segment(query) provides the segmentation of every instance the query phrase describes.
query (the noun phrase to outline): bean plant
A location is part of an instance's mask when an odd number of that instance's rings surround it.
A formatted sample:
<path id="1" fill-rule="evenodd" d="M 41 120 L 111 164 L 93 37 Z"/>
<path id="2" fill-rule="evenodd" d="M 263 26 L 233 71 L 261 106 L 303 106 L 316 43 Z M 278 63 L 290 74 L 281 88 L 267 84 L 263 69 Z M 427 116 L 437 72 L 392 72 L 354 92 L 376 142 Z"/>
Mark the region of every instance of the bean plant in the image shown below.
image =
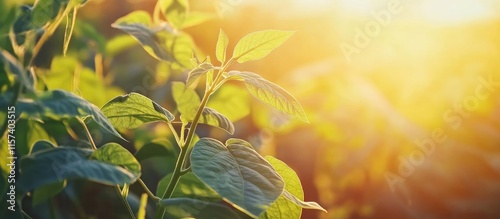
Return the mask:
<path id="1" fill-rule="evenodd" d="M 298 101 L 284 89 L 253 72 L 232 69 L 233 64 L 258 60 L 266 56 L 292 36 L 294 31 L 267 30 L 250 33 L 239 40 L 230 53 L 228 36 L 221 29 L 216 44 L 215 61 L 200 52 L 189 35 L 183 29 L 201 23 L 211 17 L 199 12 L 190 12 L 187 0 L 159 0 L 152 13 L 145 11 L 134 11 L 114 22 L 111 27 L 121 30 L 141 45 L 148 54 L 173 71 L 184 72 L 186 80 L 169 82 L 169 94 L 175 103 L 170 110 L 137 91 L 112 98 L 100 107 L 95 105 L 97 97 L 85 97 L 92 94 L 75 92 L 87 85 L 80 81 L 75 85 L 74 77 L 88 77 L 93 96 L 106 97 L 112 92 L 100 77 L 103 73 L 98 61 L 102 54 L 95 55 L 93 70 L 78 62 L 78 55 L 69 53 L 78 10 L 86 4 L 87 0 L 38 0 L 32 5 L 24 5 L 14 13 L 9 34 L 10 45 L 0 49 L 0 107 L 2 178 L 2 200 L 8 200 L 8 192 L 15 186 L 15 205 L 2 201 L 3 218 L 45 218 L 37 206 L 53 206 L 55 197 L 65 192 L 69 194 L 77 182 L 88 181 L 113 188 L 119 198 L 119 203 L 125 211 L 111 214 L 113 218 L 284 218 L 300 218 L 303 208 L 323 210 L 316 202 L 304 202 L 302 187 L 296 173 L 283 162 L 272 156 L 261 156 L 249 142 L 238 138 L 216 139 L 196 135 L 200 123 L 234 134 L 235 126 L 227 116 L 208 106 L 211 97 L 229 81 L 243 84 L 252 96 L 268 105 L 301 121 L 309 122 Z M 167 143 L 147 144 L 134 151 L 122 146 L 134 140 L 121 135 L 151 124 L 156 123 L 167 125 L 177 149 L 167 150 Z M 158 187 L 154 193 L 141 178 L 143 171 L 141 161 L 163 154 L 174 157 L 170 162 L 162 163 L 160 168 L 172 167 L 164 177 L 156 183 Z M 42 54 L 42 48 L 57 32 L 62 34 L 62 56 L 53 58 L 50 70 L 36 65 L 36 61 Z M 15 180 L 9 182 L 9 157 L 16 157 Z M 67 217 L 63 209 L 50 209 L 50 218 Z M 81 209 L 69 218 L 90 218 L 85 209 Z M 131 196 L 140 195 L 139 205 L 131 205 Z M 142 192 L 133 195 L 131 187 L 140 187 Z M 74 75 L 54 74 L 68 69 Z M 9 124 L 11 113 L 16 124 Z M 112 51 L 103 55 L 112 56 Z M 202 89 L 203 96 L 197 96 Z M 69 82 L 71 88 L 65 89 Z"/>

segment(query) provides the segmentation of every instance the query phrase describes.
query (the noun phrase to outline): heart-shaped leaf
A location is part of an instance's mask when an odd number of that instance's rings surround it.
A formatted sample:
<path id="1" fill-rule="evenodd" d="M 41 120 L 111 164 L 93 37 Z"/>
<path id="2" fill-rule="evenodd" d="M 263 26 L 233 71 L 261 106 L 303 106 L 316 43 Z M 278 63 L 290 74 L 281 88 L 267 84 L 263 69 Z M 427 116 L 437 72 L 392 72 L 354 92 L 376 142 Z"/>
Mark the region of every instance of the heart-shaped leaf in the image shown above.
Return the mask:
<path id="1" fill-rule="evenodd" d="M 225 146 L 220 142 L 214 139 L 208 138 L 201 138 L 195 145 L 191 154 L 192 170 L 198 178 L 213 189 L 227 201 L 232 204 L 237 208 L 251 216 L 256 217 L 262 213 L 282 194 L 284 186 L 283 180 L 268 162 L 254 150 L 245 145 L 239 144 L 230 144 Z"/>
<path id="2" fill-rule="evenodd" d="M 145 123 L 160 121 L 164 121 L 168 123 L 174 120 L 174 115 L 149 98 L 137 93 L 130 93 L 130 94 L 119 96 L 113 99 L 104 105 L 101 110 L 115 128 L 124 128 L 131 129 L 136 128 Z"/>

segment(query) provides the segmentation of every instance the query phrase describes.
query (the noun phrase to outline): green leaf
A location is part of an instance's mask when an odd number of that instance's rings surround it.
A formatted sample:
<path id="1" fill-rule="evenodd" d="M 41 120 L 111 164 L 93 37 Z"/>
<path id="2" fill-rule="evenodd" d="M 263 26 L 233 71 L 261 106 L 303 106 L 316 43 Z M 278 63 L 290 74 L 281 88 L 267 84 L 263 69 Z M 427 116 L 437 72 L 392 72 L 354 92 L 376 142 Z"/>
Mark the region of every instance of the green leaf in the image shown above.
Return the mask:
<path id="1" fill-rule="evenodd" d="M 35 142 L 32 148 L 31 149 L 30 154 L 45 150 L 50 149 L 56 148 L 55 147 L 51 142 L 44 140 L 40 140 L 36 142 Z"/>
<path id="2" fill-rule="evenodd" d="M 225 144 L 228 145 L 236 145 L 236 144 L 245 146 L 251 149 L 255 150 L 253 146 L 248 142 L 242 139 L 234 138 L 228 138 L 230 139 L 226 140 Z"/>
<path id="3" fill-rule="evenodd" d="M 214 69 L 214 66 L 210 63 L 205 62 L 203 63 L 202 63 L 197 67 L 192 70 L 188 73 L 188 77 L 187 80 L 186 85 L 189 86 L 194 82 L 200 77 L 204 75 L 206 73 Z"/>
<path id="4" fill-rule="evenodd" d="M 200 24 L 216 18 L 216 17 L 213 13 L 199 12 L 188 12 L 190 13 L 186 14 L 186 17 L 182 25 L 182 29 L 183 29 L 198 25 Z"/>
<path id="5" fill-rule="evenodd" d="M 209 102 L 207 106 L 216 110 L 227 117 L 233 122 L 241 119 L 246 116 L 250 114 L 250 96 L 247 91 L 243 88 L 234 84 L 224 84 L 224 86 L 220 87 L 211 97 Z"/>
<path id="6" fill-rule="evenodd" d="M 206 200 L 213 200 L 211 201 L 221 200 L 221 197 L 213 190 L 204 183 L 195 175 L 191 171 L 180 177 L 180 179 L 171 197 L 174 198 L 186 197 L 191 198 L 196 198 Z M 171 179 L 172 174 L 168 174 L 168 175 L 164 177 L 159 181 L 156 193 L 157 197 L 162 197 Z"/>
<path id="7" fill-rule="evenodd" d="M 195 90 L 186 87 L 184 83 L 180 82 L 172 82 L 172 92 L 173 98 L 177 105 L 177 109 L 181 114 L 181 118 L 185 122 L 191 121 L 195 118 L 196 110 L 199 106 L 201 102 L 200 98 Z"/>
<path id="8" fill-rule="evenodd" d="M 53 140 L 49 135 L 43 128 L 43 124 L 38 121 L 26 119 L 19 119 L 16 123 L 16 132 L 14 133 L 16 140 L 16 148 L 19 154 L 22 156 L 29 154 L 33 150 L 34 144 L 40 144 L 40 140 Z"/>
<path id="9" fill-rule="evenodd" d="M 29 78 L 27 72 L 23 70 L 22 64 L 18 62 L 16 58 L 6 51 L 2 49 L 0 49 L 0 61 L 2 61 L 6 72 L 12 74 L 19 80 L 22 85 L 30 91 L 34 91 L 34 80 Z"/>
<path id="10" fill-rule="evenodd" d="M 108 143 L 101 147 L 96 150 L 92 155 L 92 159 L 115 165 L 122 167 L 132 173 L 138 177 L 141 175 L 141 167 L 139 163 L 133 155 L 126 149 L 120 145 L 116 143 Z"/>
<path id="11" fill-rule="evenodd" d="M 200 118 L 199 123 L 206 124 L 211 126 L 220 128 L 232 135 L 235 131 L 233 123 L 225 116 L 215 110 L 208 107 L 203 108 L 202 116 Z"/>
<path id="12" fill-rule="evenodd" d="M 292 31 L 268 30 L 251 33 L 242 38 L 236 45 L 233 52 L 233 59 L 237 60 L 240 63 L 256 60 L 260 59 L 268 55 L 274 49 L 279 46 L 287 40 L 294 32 Z"/>
<path id="13" fill-rule="evenodd" d="M 136 41 L 135 38 L 130 35 L 119 35 L 114 37 L 107 41 L 105 48 L 105 54 L 107 54 L 107 56 L 113 57 L 117 55 L 125 50 L 130 48 L 135 45 L 136 45 Z"/>
<path id="14" fill-rule="evenodd" d="M 177 28 L 181 28 L 186 18 L 186 15 L 188 11 L 189 7 L 188 1 L 186 0 L 160 0 L 159 5 L 160 3 L 160 9 L 163 14 L 170 24 Z"/>
<path id="15" fill-rule="evenodd" d="M 33 205 L 37 205 L 44 202 L 60 193 L 65 187 L 67 182 L 66 180 L 65 180 L 53 183 L 42 186 L 34 190 L 33 195 Z"/>
<path id="16" fill-rule="evenodd" d="M 173 149 L 174 147 L 170 142 L 165 140 L 165 141 L 154 142 L 150 142 L 144 145 L 139 149 L 137 151 L 134 156 L 135 156 L 138 161 L 142 161 L 153 157 L 170 157 L 174 158 L 177 157 L 177 152 Z M 174 162 L 175 164 L 175 158 L 174 160 L 173 158 Z"/>
<path id="17" fill-rule="evenodd" d="M 206 201 L 201 199 L 181 198 L 172 198 L 168 199 L 159 200 L 159 204 L 166 209 L 166 213 L 164 218 L 185 218 L 208 219 L 240 219 L 241 217 L 237 214 L 230 208 L 222 204 L 211 202 Z"/>
<path id="18" fill-rule="evenodd" d="M 23 5 L 20 10 L 20 14 L 13 23 L 12 30 L 15 35 L 15 43 L 18 45 L 22 45 L 25 43 L 28 32 L 33 29 L 37 29 L 33 26 L 31 19 L 32 21 L 32 12 L 33 8 L 29 6 L 25 5 Z"/>
<path id="19" fill-rule="evenodd" d="M 309 122 L 302 107 L 298 101 L 290 94 L 285 90 L 279 86 L 263 78 L 259 75 L 255 73 L 251 72 L 230 71 L 227 75 L 229 77 L 233 77 L 238 78 L 243 80 L 249 92 L 255 97 L 261 101 L 268 104 L 276 109 L 305 122 Z"/>
<path id="20" fill-rule="evenodd" d="M 130 93 L 130 94 L 119 96 L 106 103 L 101 109 L 103 113 L 108 119 L 114 127 L 131 129 L 136 128 L 145 123 L 160 121 L 164 121 L 169 123 L 174 119 L 174 115 L 149 98 L 137 93 Z"/>
<path id="21" fill-rule="evenodd" d="M 172 55 L 166 50 L 164 46 L 165 42 L 165 28 L 160 27 L 153 29 L 150 28 L 151 24 L 151 18 L 148 12 L 144 11 L 135 11 L 119 19 L 111 25 L 116 28 L 128 33 L 136 39 L 150 55 L 157 59 L 165 61 L 173 61 L 174 59 Z"/>
<path id="22" fill-rule="evenodd" d="M 261 219 L 300 219 L 302 212 L 302 208 L 289 200 L 285 197 L 284 193 L 291 194 L 295 197 L 296 196 L 299 200 L 303 200 L 304 196 L 301 183 L 299 178 L 295 172 L 288 165 L 281 161 L 271 156 L 266 156 L 265 158 L 281 176 L 285 182 L 285 190 L 283 194 L 259 217 Z"/>
<path id="23" fill-rule="evenodd" d="M 224 63 L 226 60 L 226 52 L 229 41 L 227 36 L 220 28 L 220 30 L 217 43 L 216 46 L 216 56 L 218 60 L 222 63 Z"/>
<path id="24" fill-rule="evenodd" d="M 214 139 L 206 138 L 201 138 L 195 145 L 191 154 L 192 170 L 195 175 L 202 181 L 213 189 L 227 201 L 235 206 L 235 207 L 253 217 L 256 217 L 265 211 L 283 192 L 284 184 L 283 180 L 268 162 L 254 150 L 242 144 L 232 144 L 225 146 L 220 142 Z"/>
<path id="25" fill-rule="evenodd" d="M 37 28 L 41 28 L 53 19 L 58 15 L 61 9 L 65 8 L 65 7 L 69 1 L 70 0 L 38 0 L 33 7 L 32 16 L 32 25 Z"/>
<path id="26" fill-rule="evenodd" d="M 130 184 L 136 181 L 139 176 L 121 167 L 107 163 L 95 160 L 89 160 L 93 151 L 88 149 L 60 146 L 50 150 L 44 150 L 24 157 L 21 161 L 20 169 L 22 173 L 17 185 L 21 191 L 29 191 L 38 187 L 66 180 L 79 179 L 84 179 L 108 185 L 112 185 L 128 183 Z"/>
<path id="27" fill-rule="evenodd" d="M 70 92 L 59 90 L 53 90 L 42 93 L 35 99 L 19 99 L 16 106 L 16 113 L 27 114 L 31 118 L 42 119 L 47 118 L 57 120 L 79 117 L 85 117 L 90 116 L 106 131 L 124 140 L 118 132 L 114 128 L 101 111 L 96 106 Z"/>

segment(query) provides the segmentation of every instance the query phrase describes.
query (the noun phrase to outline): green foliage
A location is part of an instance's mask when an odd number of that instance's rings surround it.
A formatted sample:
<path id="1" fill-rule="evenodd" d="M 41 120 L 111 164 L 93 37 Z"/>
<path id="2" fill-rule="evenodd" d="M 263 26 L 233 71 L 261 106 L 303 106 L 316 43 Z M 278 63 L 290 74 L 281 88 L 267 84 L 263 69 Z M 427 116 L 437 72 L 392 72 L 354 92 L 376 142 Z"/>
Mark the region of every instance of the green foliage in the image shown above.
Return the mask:
<path id="1" fill-rule="evenodd" d="M 263 58 L 289 38 L 294 32 L 273 30 L 250 33 L 237 42 L 231 58 L 227 53 L 230 38 L 220 29 L 215 52 L 219 65 L 212 63 L 211 57 L 199 62 L 200 53 L 191 37 L 184 29 L 214 18 L 212 14 L 204 12 L 190 12 L 188 0 L 159 0 L 152 15 L 146 11 L 134 11 L 114 22 L 112 26 L 127 33 L 107 41 L 91 26 L 78 26 L 77 10 L 87 2 L 80 0 L 39 0 L 32 6 L 26 5 L 21 8 L 16 18 L 12 20 L 12 51 L 2 48 L 0 55 L 2 69 L 0 88 L 2 92 L 0 99 L 1 115 L 11 105 L 16 107 L 16 149 L 7 149 L 7 120 L 2 117 L 0 160 L 15 154 L 21 161 L 17 185 L 21 194 L 16 198 L 24 203 L 27 195 L 33 194 L 30 210 L 34 206 L 51 205 L 63 189 L 76 204 L 79 198 L 73 194 L 79 182 L 91 181 L 100 185 L 113 186 L 130 218 L 145 218 L 148 207 L 156 207 L 156 218 L 300 218 L 302 208 L 323 209 L 314 202 L 303 202 L 303 191 L 296 173 L 282 162 L 273 157 L 263 158 L 249 142 L 236 138 L 228 138 L 225 144 L 212 138 L 198 138 L 196 131 L 199 123 L 224 130 L 230 136 L 236 131 L 233 122 L 241 119 L 250 113 L 248 93 L 277 109 L 303 121 L 308 121 L 304 111 L 295 98 L 282 88 L 253 72 L 228 70 L 235 61 L 241 63 Z M 163 72 L 155 86 L 170 88 L 166 108 L 146 96 L 134 92 L 124 95 L 121 89 L 111 86 L 109 75 L 104 76 L 103 64 L 133 46 L 136 40 L 149 55 L 159 61 L 155 69 Z M 41 48 L 65 19 L 62 56 L 52 58 L 49 70 L 33 64 Z M 99 43 L 94 58 L 93 66 L 89 66 L 71 51 L 70 42 L 74 31 L 77 36 L 78 31 Z M 157 183 L 156 193 L 152 193 L 141 177 L 146 167 L 159 170 L 163 177 Z M 142 187 L 141 198 L 133 212 L 131 200 L 138 194 L 135 183 Z M 124 131 L 132 140 L 132 154 L 125 140 L 116 129 Z M 224 84 L 231 80 L 242 80 L 246 85 L 248 92 L 233 84 Z M 187 83 L 169 80 L 178 76 L 170 72 L 183 72 Z M 196 86 L 204 78 L 204 92 L 201 97 Z M 1 180 L 5 181 L 9 170 L 2 166 Z M 149 205 L 147 196 L 155 201 Z M 156 131 L 162 135 L 149 134 Z M 2 186 L 4 192 L 8 187 Z"/>
<path id="2" fill-rule="evenodd" d="M 233 52 L 233 59 L 241 63 L 260 59 L 268 55 L 274 49 L 279 46 L 287 40 L 294 32 L 290 31 L 267 30 L 265 31 L 260 31 L 249 34 L 242 38 L 236 45 Z M 225 41 L 224 37 L 222 37 L 222 41 Z"/>
<path id="3" fill-rule="evenodd" d="M 256 73 L 250 72 L 231 71 L 227 73 L 227 78 L 235 78 L 243 80 L 249 92 L 255 97 L 263 102 L 268 104 L 279 110 L 299 119 L 305 122 L 308 122 L 307 118 L 301 106 L 296 99 L 285 90 L 279 86 L 263 78 Z"/>
<path id="4" fill-rule="evenodd" d="M 126 95 L 116 97 L 104 105 L 101 109 L 103 113 L 113 125 L 114 127 L 131 129 L 136 128 L 145 123 L 159 121 L 171 122 L 175 117 L 167 110 L 148 98 L 138 93 L 131 93 Z"/>
<path id="5" fill-rule="evenodd" d="M 244 144 L 239 144 L 238 142 L 230 141 L 231 144 L 225 146 L 220 142 L 214 139 L 206 138 L 201 138 L 195 145 L 191 155 L 192 168 L 195 175 L 217 192 L 228 201 L 234 204 L 250 215 L 255 217 L 263 213 L 268 206 L 278 198 L 283 191 L 284 183 L 282 179 L 267 161 L 251 148 Z"/>
<path id="6" fill-rule="evenodd" d="M 78 148 L 73 146 L 59 146 L 52 149 L 39 151 L 24 157 L 20 168 L 22 172 L 18 185 L 21 191 L 29 191 L 38 187 L 55 183 L 65 180 L 78 179 L 84 179 L 108 185 L 112 185 L 129 183 L 133 183 L 140 176 L 140 172 L 135 172 L 137 168 L 132 172 L 122 167 L 112 164 L 115 162 L 121 163 L 125 160 L 121 158 L 111 160 L 107 159 L 102 161 L 97 159 L 92 159 L 93 150 L 89 149 Z M 123 152 L 116 150 L 117 154 Z M 103 157 L 100 154 L 97 158 Z"/>
<path id="7" fill-rule="evenodd" d="M 51 119 L 67 119 L 75 117 L 80 117 L 82 118 L 91 116 L 102 128 L 120 138 L 122 138 L 120 134 L 115 129 L 112 124 L 108 121 L 102 112 L 96 106 L 81 98 L 69 92 L 60 90 L 54 90 L 41 93 L 36 97 L 32 99 L 25 98 L 19 99 L 16 105 L 17 112 L 27 115 L 30 118 L 42 120 Z"/>

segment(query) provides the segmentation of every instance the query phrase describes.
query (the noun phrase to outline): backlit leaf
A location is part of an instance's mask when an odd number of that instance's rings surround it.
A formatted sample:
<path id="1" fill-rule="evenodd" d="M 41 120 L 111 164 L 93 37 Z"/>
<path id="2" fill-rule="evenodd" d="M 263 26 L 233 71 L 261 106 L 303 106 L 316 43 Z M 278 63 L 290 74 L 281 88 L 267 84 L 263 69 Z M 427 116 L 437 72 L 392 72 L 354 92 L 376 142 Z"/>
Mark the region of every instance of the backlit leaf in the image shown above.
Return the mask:
<path id="1" fill-rule="evenodd" d="M 189 7 L 188 1 L 186 0 L 160 0 L 159 5 L 160 3 L 160 9 L 163 14 L 169 23 L 170 22 L 174 27 L 178 28 L 181 28 L 183 24 L 186 19 L 186 15 L 188 11 Z"/>
<path id="2" fill-rule="evenodd" d="M 200 65 L 192 70 L 188 73 L 188 78 L 186 84 L 188 86 L 192 84 L 194 82 L 200 77 L 204 75 L 206 73 L 214 69 L 214 66 L 210 63 L 201 63 Z"/>
<path id="3" fill-rule="evenodd" d="M 141 175 L 141 167 L 139 163 L 133 155 L 126 149 L 120 145 L 116 143 L 108 143 L 101 147 L 96 150 L 92 155 L 92 159 L 122 167 L 132 173 L 137 177 Z"/>
<path id="4" fill-rule="evenodd" d="M 125 128 L 129 129 L 136 128 L 145 123 L 158 121 L 171 122 L 174 118 L 173 114 L 168 111 L 152 100 L 138 93 L 130 93 L 130 94 L 119 96 L 113 99 L 104 105 L 101 110 L 115 128 Z"/>
<path id="5" fill-rule="evenodd" d="M 283 43 L 295 32 L 291 31 L 268 30 L 251 33 L 242 38 L 236 45 L 234 49 L 233 55 L 233 59 L 237 60 L 240 63 L 256 60 L 260 59 L 268 55 L 270 52 Z"/>
<path id="6" fill-rule="evenodd" d="M 259 75 L 252 72 L 231 71 L 227 73 L 228 77 L 233 77 L 238 78 L 243 80 L 249 92 L 255 97 L 261 101 L 268 104 L 277 109 L 287 114 L 308 123 L 308 120 L 300 103 L 290 94 L 285 90 L 279 86 L 263 78 Z"/>
<path id="7" fill-rule="evenodd" d="M 226 52 L 229 41 L 227 36 L 220 28 L 220 30 L 217 43 L 216 46 L 216 56 L 218 60 L 222 63 L 224 63 L 226 60 Z"/>
<path id="8" fill-rule="evenodd" d="M 230 134 L 233 134 L 235 130 L 234 131 L 234 126 L 233 124 L 227 117 L 213 109 L 206 107 L 205 107 L 200 118 L 199 123 L 205 124 L 223 129 L 224 130 Z"/>

